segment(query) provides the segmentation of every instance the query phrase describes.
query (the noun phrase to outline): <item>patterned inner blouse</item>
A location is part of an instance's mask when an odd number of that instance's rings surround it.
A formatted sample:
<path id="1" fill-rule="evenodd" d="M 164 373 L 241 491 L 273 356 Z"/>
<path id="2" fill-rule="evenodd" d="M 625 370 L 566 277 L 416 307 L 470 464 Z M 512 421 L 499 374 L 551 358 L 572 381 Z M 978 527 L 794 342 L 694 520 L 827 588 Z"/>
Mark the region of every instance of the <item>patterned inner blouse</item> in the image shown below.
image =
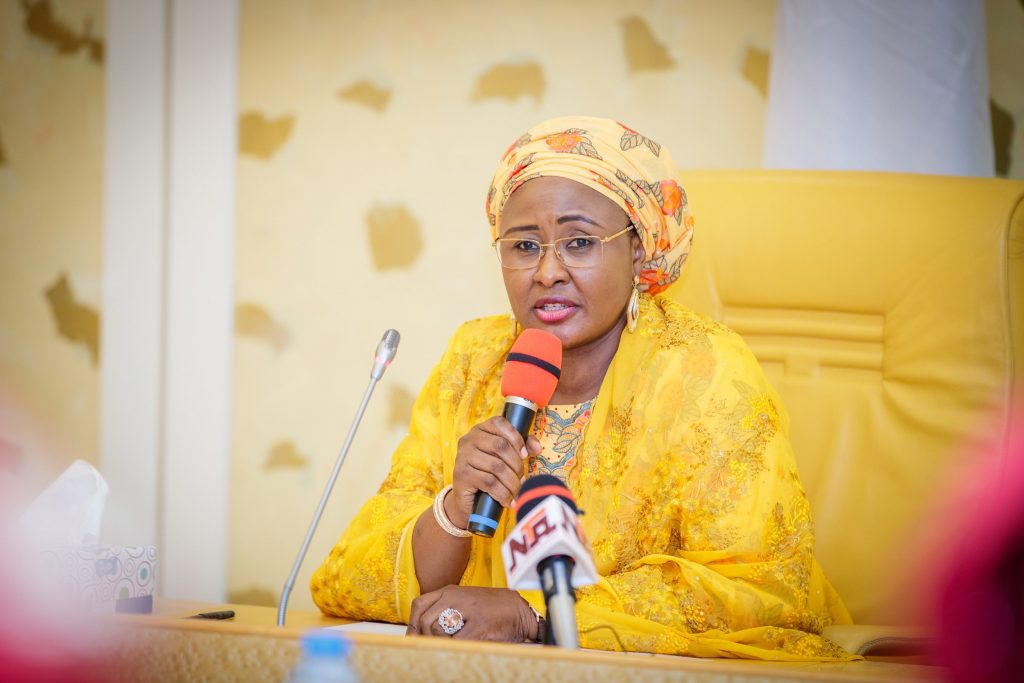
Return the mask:
<path id="1" fill-rule="evenodd" d="M 582 441 L 584 431 L 590 419 L 596 397 L 582 403 L 566 405 L 549 405 L 540 412 L 535 420 L 533 434 L 539 441 L 542 447 L 542 453 L 537 457 L 530 456 L 528 475 L 551 474 L 566 482 L 576 463 L 576 453 Z"/>

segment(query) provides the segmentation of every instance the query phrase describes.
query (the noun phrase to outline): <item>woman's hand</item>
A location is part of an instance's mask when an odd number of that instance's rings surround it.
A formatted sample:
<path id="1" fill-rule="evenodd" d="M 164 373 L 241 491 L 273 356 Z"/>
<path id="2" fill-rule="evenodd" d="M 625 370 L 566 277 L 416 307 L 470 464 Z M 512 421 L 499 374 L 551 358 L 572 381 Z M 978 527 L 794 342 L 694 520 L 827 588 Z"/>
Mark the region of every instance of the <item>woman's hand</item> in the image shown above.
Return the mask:
<path id="1" fill-rule="evenodd" d="M 494 417 L 473 427 L 459 442 L 453 472 L 453 490 L 445 499 L 445 511 L 453 524 L 463 529 L 467 528 L 477 490 L 488 494 L 504 507 L 508 508 L 520 488 L 526 468 L 526 460 L 529 454 L 539 455 L 541 447 L 536 438 L 531 435 L 525 444 L 522 437 L 504 417 Z"/>
<path id="2" fill-rule="evenodd" d="M 439 623 L 438 618 L 445 609 L 452 608 L 463 615 L 464 626 L 450 637 L 517 643 L 536 640 L 539 629 L 536 616 L 527 602 L 517 592 L 504 588 L 464 587 L 450 585 L 433 592 L 422 595 L 413 601 L 411 609 L 407 635 L 431 635 L 448 637 Z"/>

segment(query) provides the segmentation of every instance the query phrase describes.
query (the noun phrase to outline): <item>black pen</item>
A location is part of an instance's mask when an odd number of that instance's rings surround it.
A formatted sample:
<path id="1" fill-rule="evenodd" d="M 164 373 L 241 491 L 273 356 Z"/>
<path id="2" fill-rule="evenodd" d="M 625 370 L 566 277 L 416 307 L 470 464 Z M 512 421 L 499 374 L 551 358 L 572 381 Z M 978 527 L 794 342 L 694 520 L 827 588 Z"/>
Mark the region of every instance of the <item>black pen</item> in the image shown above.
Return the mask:
<path id="1" fill-rule="evenodd" d="M 215 611 L 197 614 L 186 618 L 191 619 L 200 619 L 223 620 L 233 619 L 236 613 L 232 610 L 223 610 L 221 611 Z"/>

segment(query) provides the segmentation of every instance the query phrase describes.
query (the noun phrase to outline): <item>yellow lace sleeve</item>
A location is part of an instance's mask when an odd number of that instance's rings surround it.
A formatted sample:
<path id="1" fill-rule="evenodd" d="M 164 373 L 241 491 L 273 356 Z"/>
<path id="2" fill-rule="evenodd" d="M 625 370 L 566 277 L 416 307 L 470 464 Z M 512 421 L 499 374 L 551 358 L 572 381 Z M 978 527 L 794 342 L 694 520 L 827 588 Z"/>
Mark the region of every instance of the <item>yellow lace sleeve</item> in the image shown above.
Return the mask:
<path id="1" fill-rule="evenodd" d="M 326 613 L 355 619 L 404 623 L 408 616 L 410 603 L 419 593 L 412 553 L 412 530 L 420 514 L 431 507 L 434 495 L 443 487 L 438 399 L 443 362 L 434 369 L 414 405 L 409 432 L 394 454 L 390 471 L 377 493 L 364 504 L 321 566 L 313 575 L 310 586 L 314 602 Z"/>

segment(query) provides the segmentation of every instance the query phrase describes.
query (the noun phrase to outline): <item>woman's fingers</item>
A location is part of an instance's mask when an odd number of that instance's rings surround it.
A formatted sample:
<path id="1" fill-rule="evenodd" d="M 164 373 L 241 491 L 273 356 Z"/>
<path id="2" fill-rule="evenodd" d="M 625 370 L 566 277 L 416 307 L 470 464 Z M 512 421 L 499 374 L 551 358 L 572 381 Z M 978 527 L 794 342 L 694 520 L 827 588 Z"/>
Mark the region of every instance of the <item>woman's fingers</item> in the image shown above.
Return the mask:
<path id="1" fill-rule="evenodd" d="M 498 417 L 481 424 L 481 431 L 488 435 L 478 442 L 481 449 L 499 458 L 514 472 L 520 475 L 525 467 L 525 462 L 529 452 L 521 436 L 515 431 L 506 419 Z"/>
<path id="2" fill-rule="evenodd" d="M 463 589 L 457 586 L 450 585 L 428 594 L 425 594 L 414 600 L 411 608 L 407 635 L 427 635 L 453 637 L 460 633 L 450 634 L 445 632 L 439 619 L 444 611 L 449 608 L 458 609 L 460 595 Z M 450 622 L 458 623 L 458 615 L 452 614 Z"/>
<path id="3" fill-rule="evenodd" d="M 422 631 L 421 627 L 423 615 L 427 612 L 437 603 L 441 596 L 444 589 L 424 594 L 413 600 L 411 607 L 407 635 L 425 634 L 430 634 L 430 630 Z"/>
<path id="4" fill-rule="evenodd" d="M 418 627 L 419 632 L 425 635 L 440 635 L 440 629 L 437 618 L 440 612 L 443 608 L 434 603 L 431 607 L 425 610 L 420 616 L 420 623 Z"/>
<path id="5" fill-rule="evenodd" d="M 464 500 L 468 500 L 479 490 L 487 493 L 507 507 L 518 491 L 525 469 L 525 456 L 528 452 L 524 440 L 504 417 L 494 417 L 476 426 L 460 441 L 455 471 L 455 484 Z"/>
<path id="6" fill-rule="evenodd" d="M 428 635 L 448 637 L 457 637 L 462 635 L 462 629 L 453 634 L 446 633 L 440 623 L 440 617 L 447 608 L 457 609 L 454 604 L 458 602 L 459 586 L 447 586 L 429 595 L 429 601 L 423 601 L 424 596 L 415 600 L 411 611 L 407 635 Z M 454 620 L 458 621 L 458 615 L 451 615 Z"/>
<path id="7" fill-rule="evenodd" d="M 523 438 L 505 417 L 495 417 L 480 424 L 481 429 L 486 432 L 495 435 L 503 437 L 507 443 L 511 446 L 513 453 L 518 456 L 521 460 L 527 458 L 528 452 L 524 452 L 525 448 L 525 443 Z"/>
<path id="8" fill-rule="evenodd" d="M 472 469 L 470 476 L 477 489 L 486 493 L 507 508 L 517 492 L 521 482 L 519 475 L 513 472 L 505 464 L 501 464 L 495 469 L 483 469 L 487 467 L 494 467 L 494 460 L 486 457 L 480 457 L 474 462 L 472 458 L 469 463 Z"/>
<path id="9" fill-rule="evenodd" d="M 414 629 L 411 618 L 409 633 L 458 638 L 513 642 L 533 640 L 537 630 L 536 620 L 528 604 L 517 592 L 502 588 L 463 587 L 451 585 L 434 592 L 436 598 L 415 612 L 416 620 Z M 461 620 L 462 626 L 453 633 L 446 633 L 439 620 L 443 613 L 450 608 L 454 613 L 446 621 L 455 628 Z"/>

